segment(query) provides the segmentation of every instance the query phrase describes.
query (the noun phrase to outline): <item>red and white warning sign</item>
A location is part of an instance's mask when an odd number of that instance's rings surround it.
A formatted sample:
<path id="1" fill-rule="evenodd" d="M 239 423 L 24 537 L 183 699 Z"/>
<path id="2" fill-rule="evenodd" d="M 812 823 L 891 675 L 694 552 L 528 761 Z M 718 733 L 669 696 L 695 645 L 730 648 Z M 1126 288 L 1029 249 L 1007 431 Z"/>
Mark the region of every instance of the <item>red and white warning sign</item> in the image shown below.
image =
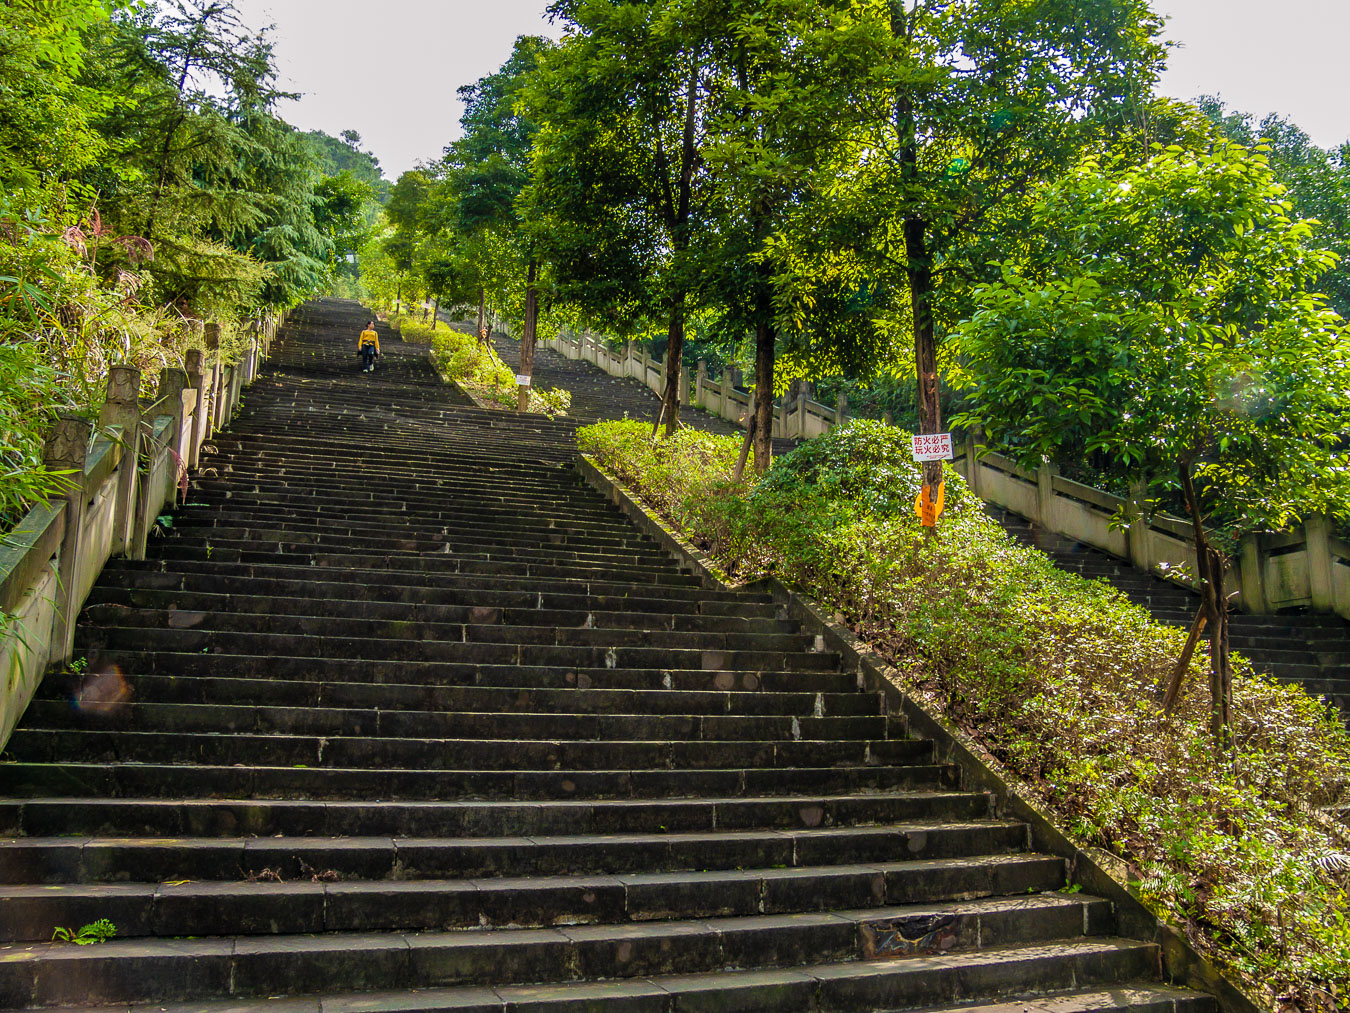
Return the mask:
<path id="1" fill-rule="evenodd" d="M 920 462 L 942 460 L 951 460 L 954 456 L 952 437 L 950 433 L 912 435 L 912 449 L 914 459 Z"/>

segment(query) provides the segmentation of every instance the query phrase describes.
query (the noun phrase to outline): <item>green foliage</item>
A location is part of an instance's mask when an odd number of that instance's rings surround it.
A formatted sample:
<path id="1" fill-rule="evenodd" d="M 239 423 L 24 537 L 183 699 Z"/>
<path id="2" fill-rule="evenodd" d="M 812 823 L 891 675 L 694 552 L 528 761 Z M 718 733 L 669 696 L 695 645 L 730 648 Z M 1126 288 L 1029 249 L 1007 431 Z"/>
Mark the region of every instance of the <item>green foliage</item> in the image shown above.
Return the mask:
<path id="1" fill-rule="evenodd" d="M 103 943 L 114 937 L 117 932 L 116 926 L 107 919 L 99 919 L 94 922 L 83 926 L 77 931 L 61 927 L 54 929 L 52 940 L 80 945 L 93 945 Z"/>
<path id="2" fill-rule="evenodd" d="M 472 336 L 448 327 L 435 327 L 410 316 L 395 319 L 393 323 L 406 341 L 431 344 L 433 361 L 444 378 L 459 385 L 479 399 L 515 410 L 518 398 L 514 371 L 496 356 L 490 345 L 481 344 Z M 571 405 L 571 392 L 561 388 L 531 388 L 529 411 L 545 414 L 551 417 L 566 415 Z"/>
<path id="3" fill-rule="evenodd" d="M 193 337 L 192 320 L 211 318 L 224 325 L 226 360 L 237 351 L 237 322 L 266 309 L 290 306 L 326 287 L 338 257 L 355 244 L 355 205 L 366 198 L 365 185 L 338 177 L 320 184 L 307 145 L 273 110 L 280 98 L 270 39 L 245 28 L 231 0 L 169 0 L 151 5 L 110 0 L 18 0 L 0 6 L 0 359 L 0 419 L 4 425 L 0 465 L 0 525 L 56 488 L 40 464 L 43 427 L 59 409 L 95 413 L 109 365 L 130 364 L 144 369 L 148 394 L 163 367 L 179 364 Z"/>
<path id="4" fill-rule="evenodd" d="M 324 177 L 335 177 L 347 174 L 355 180 L 369 186 L 380 203 L 385 203 L 388 198 L 390 183 L 384 177 L 379 161 L 372 153 L 360 149 L 362 139 L 358 132 L 350 130 L 343 131 L 339 137 L 334 137 L 321 130 L 310 130 L 302 136 L 318 172 Z"/>
<path id="5" fill-rule="evenodd" d="M 909 691 L 931 701 L 978 740 L 1000 764 L 1024 780 L 1079 842 L 1112 851 L 1135 869 L 1143 896 L 1161 914 L 1184 924 L 1189 938 L 1245 979 L 1271 1005 L 1330 1011 L 1350 989 L 1350 906 L 1343 862 L 1350 834 L 1318 812 L 1350 803 L 1350 734 L 1333 711 L 1298 687 L 1272 684 L 1241 665 L 1236 685 L 1235 750 L 1231 760 L 1217 759 L 1207 732 L 1208 701 L 1203 690 L 1186 694 L 1173 717 L 1164 715 L 1154 696 L 1178 654 L 1184 632 L 1162 626 L 1112 587 L 1059 570 L 1044 554 L 1014 542 L 962 492 L 960 477 L 947 472 L 949 513 L 939 540 L 925 540 L 915 519 L 869 475 L 869 463 L 901 481 L 916 479 L 903 442 L 860 422 L 801 446 L 756 485 L 730 482 L 737 439 L 690 433 L 653 443 L 643 422 L 610 422 L 578 430 L 579 445 L 708 550 L 727 571 L 742 578 L 774 573 L 819 601 L 893 661 Z"/>
<path id="6" fill-rule="evenodd" d="M 972 408 L 958 423 L 982 425 L 992 442 L 1034 466 L 1043 458 L 1093 461 L 1109 476 L 1149 482 L 1158 496 L 1177 490 L 1179 469 L 1193 469 L 1202 513 L 1230 551 L 1235 539 L 1253 530 L 1280 529 L 1314 511 L 1350 511 L 1340 439 L 1350 427 L 1350 343 L 1341 320 L 1311 292 L 1334 257 L 1314 247 L 1310 225 L 1290 218 L 1291 207 L 1261 153 L 1228 146 L 1200 156 L 1175 147 L 1159 151 L 1142 166 L 1107 167 L 1089 159 L 1066 179 L 1040 192 L 1024 250 L 1004 267 L 1003 279 L 978 291 L 975 314 L 959 330 L 963 378 L 970 384 Z"/>

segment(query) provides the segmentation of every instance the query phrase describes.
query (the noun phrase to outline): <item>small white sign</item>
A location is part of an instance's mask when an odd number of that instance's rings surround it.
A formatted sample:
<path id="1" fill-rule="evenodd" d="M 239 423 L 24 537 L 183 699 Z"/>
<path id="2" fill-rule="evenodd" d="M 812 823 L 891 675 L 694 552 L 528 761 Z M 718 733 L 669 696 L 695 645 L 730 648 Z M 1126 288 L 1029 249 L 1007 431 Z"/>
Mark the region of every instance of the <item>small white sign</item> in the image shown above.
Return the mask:
<path id="1" fill-rule="evenodd" d="M 912 448 L 914 460 L 920 462 L 943 460 L 952 460 L 954 456 L 952 436 L 949 432 L 938 434 L 912 435 Z"/>
<path id="2" fill-rule="evenodd" d="M 529 387 L 532 385 L 532 377 L 525 375 L 516 375 L 515 379 L 518 386 Z"/>

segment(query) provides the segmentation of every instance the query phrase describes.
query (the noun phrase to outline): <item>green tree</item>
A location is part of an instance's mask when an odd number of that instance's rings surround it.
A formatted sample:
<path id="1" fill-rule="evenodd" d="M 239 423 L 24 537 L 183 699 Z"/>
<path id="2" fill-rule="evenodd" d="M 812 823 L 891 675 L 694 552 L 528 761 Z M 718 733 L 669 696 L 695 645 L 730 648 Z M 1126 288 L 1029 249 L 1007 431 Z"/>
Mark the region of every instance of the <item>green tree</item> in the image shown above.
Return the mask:
<path id="1" fill-rule="evenodd" d="M 26 190 L 35 198 L 54 196 L 54 188 L 99 159 L 107 151 L 107 140 L 94 126 L 100 114 L 110 109 L 116 99 L 111 92 L 79 83 L 87 58 L 84 36 L 107 22 L 113 4 L 97 0 L 12 0 L 0 7 L 0 188 L 14 196 Z"/>
<path id="2" fill-rule="evenodd" d="M 707 195 L 707 171 L 700 154 L 706 140 L 705 123 L 716 113 L 707 106 L 720 93 L 702 22 L 676 3 L 638 5 L 607 0 L 559 0 L 549 10 L 569 28 L 563 46 L 550 53 L 527 91 L 527 103 L 541 130 L 534 142 L 534 179 L 526 196 L 535 232 L 551 263 L 556 294 L 619 332 L 630 332 L 653 318 L 665 317 L 667 382 L 657 426 L 664 419 L 668 435 L 678 427 L 680 382 L 689 298 L 695 284 L 688 252 L 696 243 Z"/>
<path id="3" fill-rule="evenodd" d="M 1350 317 L 1350 226 L 1350 143 L 1333 150 L 1324 149 L 1312 143 L 1311 138 L 1288 118 L 1270 114 L 1258 121 L 1248 114 L 1228 110 L 1218 97 L 1204 96 L 1197 100 L 1198 107 L 1227 139 L 1246 146 L 1261 143 L 1268 147 L 1271 167 L 1278 180 L 1284 184 L 1299 216 L 1316 220 L 1318 242 L 1339 256 L 1340 262 L 1327 272 L 1321 283 L 1333 307 L 1344 317 Z"/>
<path id="4" fill-rule="evenodd" d="M 499 267 L 514 261 L 522 265 L 523 298 L 519 372 L 531 376 L 539 312 L 540 255 L 518 202 L 531 176 L 531 150 L 537 128 L 521 100 L 523 87 L 552 43 L 542 37 L 520 36 L 516 41 L 511 55 L 499 70 L 457 90 L 465 109 L 461 119 L 464 136 L 447 147 L 440 166 L 448 191 L 448 220 L 461 238 L 477 242 L 479 250 L 495 250 Z M 484 338 L 483 317 L 486 270 L 479 280 L 479 338 Z M 528 410 L 528 390 L 522 386 L 519 397 L 520 411 Z M 503 246 L 512 248 L 514 256 L 501 256 Z"/>
<path id="5" fill-rule="evenodd" d="M 1092 159 L 1038 195 L 1025 243 L 1000 280 L 977 291 L 975 313 L 956 333 L 974 406 L 957 423 L 982 426 L 992 442 L 1034 467 L 1044 459 L 1093 460 L 1113 478 L 1145 485 L 1147 498 L 1179 494 L 1192 521 L 1203 616 L 1210 629 L 1211 730 L 1221 748 L 1228 738 L 1231 690 L 1225 574 L 1237 541 L 1255 531 L 1283 528 L 1312 512 L 1345 513 L 1350 503 L 1342 440 L 1350 425 L 1350 340 L 1340 317 L 1311 292 L 1336 258 L 1314 246 L 1312 225 L 1290 217 L 1291 205 L 1262 152 L 1233 146 L 1198 155 L 1177 147 L 1161 149 L 1143 166 L 1103 166 Z"/>
<path id="6" fill-rule="evenodd" d="M 1000 236 L 1015 229 L 1029 187 L 1062 174 L 1104 129 L 1136 121 L 1146 107 L 1164 53 L 1156 38 L 1162 24 L 1144 0 L 956 0 L 938 4 L 904 0 L 870 0 L 860 5 L 862 23 L 851 42 L 875 54 L 851 85 L 851 99 L 840 107 L 854 127 L 817 185 L 829 192 L 828 213 L 820 216 L 824 250 L 847 250 L 860 261 L 862 278 L 880 299 L 879 310 L 901 305 L 913 343 L 922 432 L 940 431 L 938 345 L 945 331 L 963 316 L 963 297 L 984 277 Z M 940 468 L 934 463 L 925 470 L 930 484 L 940 482 Z"/>

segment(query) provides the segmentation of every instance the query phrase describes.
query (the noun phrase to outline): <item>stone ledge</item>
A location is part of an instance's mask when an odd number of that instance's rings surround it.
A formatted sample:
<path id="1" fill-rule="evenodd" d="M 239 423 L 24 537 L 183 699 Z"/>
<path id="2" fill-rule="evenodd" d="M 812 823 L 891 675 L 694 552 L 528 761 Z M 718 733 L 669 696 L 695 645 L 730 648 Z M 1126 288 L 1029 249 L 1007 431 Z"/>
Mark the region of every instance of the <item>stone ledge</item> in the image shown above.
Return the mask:
<path id="1" fill-rule="evenodd" d="M 772 595 L 806 632 L 822 638 L 827 649 L 840 653 L 845 669 L 854 668 L 865 688 L 884 695 L 889 712 L 904 715 L 912 734 L 935 741 L 940 758 L 960 768 L 962 787 L 991 793 L 998 814 L 1027 823 L 1033 849 L 1067 859 L 1070 882 L 1114 904 L 1120 936 L 1158 943 L 1164 976 L 1171 981 L 1214 996 L 1225 1013 L 1263 1013 L 1267 1012 L 1189 943 L 1182 929 L 1153 915 L 1132 889 L 1122 860 L 1104 851 L 1077 846 L 1035 800 L 1027 784 L 998 769 L 980 745 L 926 703 L 914 697 L 901 686 L 898 670 L 841 624 L 836 622 L 813 600 L 772 577 L 734 586 L 715 562 L 676 531 L 620 481 L 588 456 L 579 455 L 577 468 L 584 480 L 622 510 L 644 532 L 654 538 L 709 589 L 758 591 Z"/>

